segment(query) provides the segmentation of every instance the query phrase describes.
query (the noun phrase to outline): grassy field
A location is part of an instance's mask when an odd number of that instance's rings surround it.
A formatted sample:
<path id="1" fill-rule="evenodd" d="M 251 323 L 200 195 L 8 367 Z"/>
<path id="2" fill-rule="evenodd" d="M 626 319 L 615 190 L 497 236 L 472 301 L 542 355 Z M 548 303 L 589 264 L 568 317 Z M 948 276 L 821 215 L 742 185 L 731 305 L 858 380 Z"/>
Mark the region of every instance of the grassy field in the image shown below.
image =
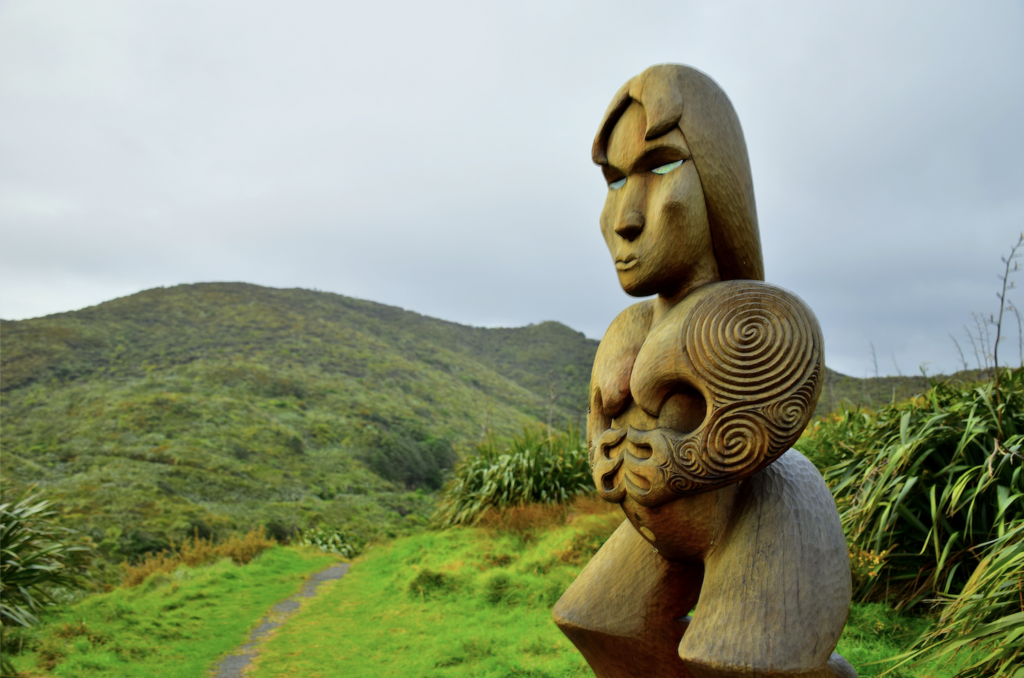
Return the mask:
<path id="1" fill-rule="evenodd" d="M 142 585 L 92 596 L 48 615 L 44 624 L 36 629 L 16 631 L 11 647 L 23 643 L 24 651 L 13 656 L 15 667 L 27 676 L 138 678 L 195 678 L 206 676 L 217 658 L 244 643 L 248 633 L 274 604 L 298 591 L 307 575 L 330 565 L 336 559 L 313 551 L 278 547 L 264 553 L 243 568 L 225 559 L 214 565 L 192 568 L 182 566 L 169 575 L 158 573 L 149 577 Z"/>
<path id="2" fill-rule="evenodd" d="M 341 580 L 328 583 L 264 644 L 251 677 L 410 676 L 551 677 L 593 675 L 583 659 L 550 619 L 554 603 L 622 520 L 619 509 L 588 498 L 579 500 L 572 508 L 535 505 L 485 516 L 480 527 L 425 531 L 371 547 Z M 95 595 L 53 610 L 38 628 L 16 631 L 7 647 L 23 646 L 13 660 L 25 677 L 138 677 L 203 678 L 218 659 L 239 646 L 270 607 L 298 590 L 305 576 L 336 560 L 305 548 L 275 547 L 241 568 L 226 559 L 212 565 L 155 573 L 138 586 Z M 896 613 L 885 604 L 855 604 L 838 648 L 865 678 L 879 675 L 888 665 L 883 660 L 902 652 L 931 625 L 929 620 Z M 962 661 L 898 669 L 890 674 L 898 678 L 951 678 Z"/>
<path id="3" fill-rule="evenodd" d="M 512 529 L 460 528 L 411 536 L 374 548 L 359 558 L 345 578 L 324 588 L 320 596 L 309 603 L 264 646 L 253 678 L 289 677 L 460 676 L 503 678 L 509 676 L 560 677 L 593 675 L 578 652 L 551 621 L 551 609 L 564 590 L 622 520 L 620 512 L 597 507 L 597 513 L 576 515 L 547 529 L 522 530 L 525 525 L 538 524 L 537 515 L 509 521 Z M 855 605 L 839 648 L 865 678 L 879 675 L 886 666 L 868 664 L 898 654 L 928 627 L 928 621 L 896 614 L 883 604 Z M 956 671 L 950 666 L 926 665 L 889 674 L 893 676 L 947 678 Z"/>

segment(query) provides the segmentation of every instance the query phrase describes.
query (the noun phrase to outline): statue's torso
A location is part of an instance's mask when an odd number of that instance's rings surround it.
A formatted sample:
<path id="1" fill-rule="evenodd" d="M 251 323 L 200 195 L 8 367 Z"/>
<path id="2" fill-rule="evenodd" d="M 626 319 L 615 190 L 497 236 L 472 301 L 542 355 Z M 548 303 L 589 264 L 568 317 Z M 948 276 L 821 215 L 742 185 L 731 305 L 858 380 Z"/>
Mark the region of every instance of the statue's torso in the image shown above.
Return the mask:
<path id="1" fill-rule="evenodd" d="M 650 300 L 628 307 L 612 324 L 599 347 L 591 382 L 590 411 L 588 422 L 588 445 L 592 448 L 598 438 L 609 429 L 623 431 L 631 428 L 645 432 L 662 428 L 688 433 L 700 425 L 706 412 L 706 405 L 698 392 L 672 394 L 664 403 L 644 402 L 646 409 L 635 399 L 631 386 L 633 373 L 647 374 L 674 356 L 641 350 L 653 329 L 653 309 Z M 633 526 L 665 557 L 671 560 L 702 560 L 710 549 L 731 507 L 736 487 L 725 488 L 681 497 L 659 507 L 648 508 L 626 497 L 620 505 Z M 626 451 L 639 458 L 649 457 L 649 451 L 623 439 L 612 453 L 616 456 Z M 680 322 L 680 313 L 670 313 L 657 324 L 662 331 Z M 629 470 L 621 466 L 614 482 L 618 483 Z M 631 473 L 630 478 L 641 485 L 644 480 Z"/>
<path id="2" fill-rule="evenodd" d="M 760 282 L 736 281 L 710 284 L 698 289 L 656 320 L 652 301 L 642 302 L 629 307 L 614 320 L 598 349 L 591 381 L 588 443 L 595 482 L 603 499 L 621 504 L 634 527 L 668 559 L 704 558 L 728 522 L 739 484 L 781 456 L 796 440 L 814 409 L 823 371 L 820 330 L 806 306 L 792 294 Z"/>

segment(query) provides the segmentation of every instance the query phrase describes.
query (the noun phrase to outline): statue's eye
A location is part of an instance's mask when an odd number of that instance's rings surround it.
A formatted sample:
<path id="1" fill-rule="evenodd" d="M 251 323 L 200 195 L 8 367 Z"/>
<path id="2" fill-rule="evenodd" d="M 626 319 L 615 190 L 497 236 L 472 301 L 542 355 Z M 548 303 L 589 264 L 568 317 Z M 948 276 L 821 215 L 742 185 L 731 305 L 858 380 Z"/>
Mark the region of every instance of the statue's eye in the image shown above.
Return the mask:
<path id="1" fill-rule="evenodd" d="M 627 182 L 625 177 L 609 183 L 609 188 L 612 190 L 617 190 L 623 186 Z"/>
<path id="2" fill-rule="evenodd" d="M 680 166 L 683 162 L 683 160 L 680 160 L 658 167 L 652 170 L 652 172 L 659 175 L 663 175 L 668 173 Z"/>

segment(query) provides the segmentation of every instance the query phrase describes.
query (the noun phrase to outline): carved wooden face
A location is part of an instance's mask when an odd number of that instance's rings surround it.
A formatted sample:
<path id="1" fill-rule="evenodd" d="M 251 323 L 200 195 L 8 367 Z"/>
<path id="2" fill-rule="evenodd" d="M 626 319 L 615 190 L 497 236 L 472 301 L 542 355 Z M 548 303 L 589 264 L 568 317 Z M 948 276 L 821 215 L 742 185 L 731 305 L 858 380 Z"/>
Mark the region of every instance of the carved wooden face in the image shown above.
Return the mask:
<path id="1" fill-rule="evenodd" d="M 719 280 L 702 185 L 682 132 L 677 127 L 654 140 L 645 140 L 646 116 L 642 105 L 633 101 L 613 128 L 607 147 L 608 164 L 602 167 L 609 189 L 601 218 L 601 230 L 614 261 L 621 287 L 632 296 L 673 295 L 697 283 Z"/>

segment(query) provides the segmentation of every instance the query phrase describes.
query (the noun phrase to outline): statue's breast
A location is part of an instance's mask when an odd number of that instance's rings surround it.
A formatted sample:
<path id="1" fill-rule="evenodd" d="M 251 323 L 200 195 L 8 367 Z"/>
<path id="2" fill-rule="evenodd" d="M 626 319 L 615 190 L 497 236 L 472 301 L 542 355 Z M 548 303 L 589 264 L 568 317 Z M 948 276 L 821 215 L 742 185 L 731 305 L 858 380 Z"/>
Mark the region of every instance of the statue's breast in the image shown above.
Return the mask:
<path id="1" fill-rule="evenodd" d="M 796 296 L 778 287 L 755 281 L 730 281 L 704 286 L 687 297 L 653 328 L 631 356 L 628 375 L 614 371 L 610 360 L 603 381 L 617 384 L 617 410 L 606 409 L 598 430 L 592 432 L 593 473 L 599 492 L 610 501 L 621 501 L 627 493 L 640 504 L 655 506 L 688 493 L 701 492 L 730 484 L 761 470 L 793 445 L 813 414 L 824 377 L 823 343 L 820 328 L 811 310 Z"/>

